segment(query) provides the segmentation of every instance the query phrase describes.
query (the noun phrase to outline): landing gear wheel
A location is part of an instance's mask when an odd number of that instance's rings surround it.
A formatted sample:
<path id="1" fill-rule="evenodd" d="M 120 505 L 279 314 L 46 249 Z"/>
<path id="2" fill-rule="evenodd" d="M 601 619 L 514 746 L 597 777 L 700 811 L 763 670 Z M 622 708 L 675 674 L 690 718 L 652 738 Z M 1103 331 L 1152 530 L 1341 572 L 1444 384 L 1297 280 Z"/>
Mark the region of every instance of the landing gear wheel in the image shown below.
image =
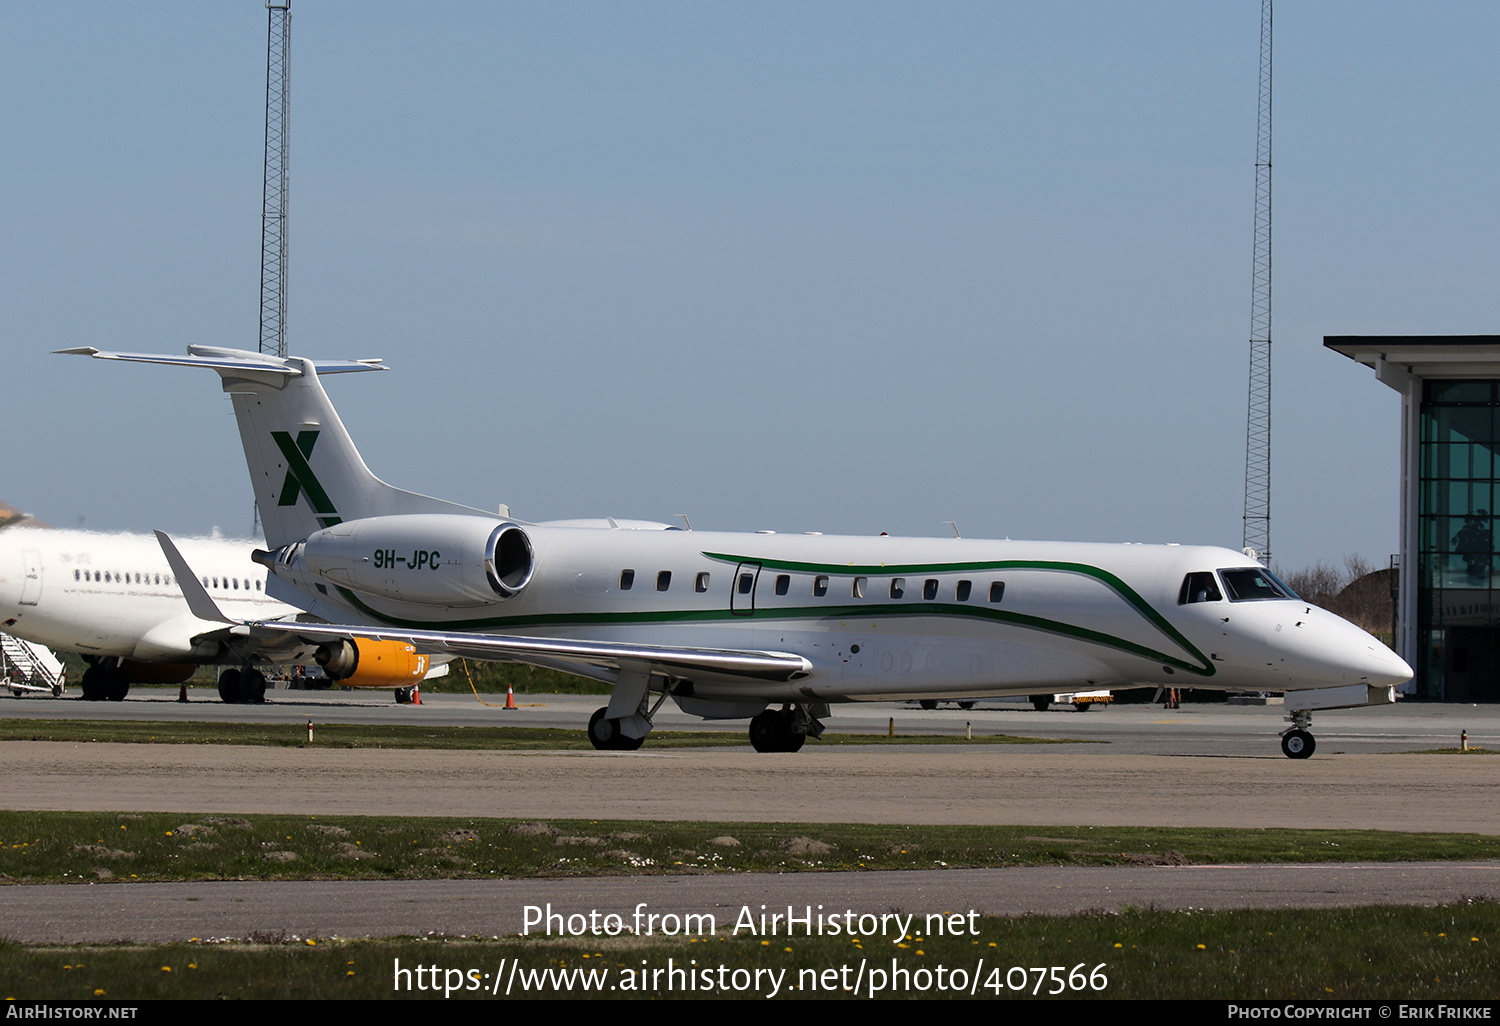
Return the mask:
<path id="1" fill-rule="evenodd" d="M 631 738 L 621 733 L 618 720 L 606 718 L 607 707 L 601 707 L 591 717 L 588 729 L 589 740 L 597 750 L 632 751 L 639 749 L 643 745 L 644 738 Z"/>
<path id="2" fill-rule="evenodd" d="M 109 701 L 123 701 L 129 692 L 130 684 L 129 677 L 121 667 L 115 667 L 105 672 L 105 695 Z"/>
<path id="3" fill-rule="evenodd" d="M 265 702 L 266 680 L 264 675 L 260 670 L 252 669 L 241 670 L 240 685 L 241 701 L 248 703 L 261 704 Z"/>
<path id="4" fill-rule="evenodd" d="M 1307 759 L 1314 753 L 1316 745 L 1315 738 L 1309 733 L 1300 729 L 1292 729 L 1282 736 L 1281 745 L 1283 753 L 1289 758 L 1298 759 Z"/>
<path id="5" fill-rule="evenodd" d="M 972 700 L 964 700 L 957 703 L 957 704 L 960 709 L 965 711 L 973 709 L 976 703 Z"/>
<path id="6" fill-rule="evenodd" d="M 91 701 L 101 701 L 106 699 L 106 683 L 104 671 L 96 666 L 89 666 L 83 673 L 80 683 L 83 700 Z"/>
<path id="7" fill-rule="evenodd" d="M 794 733 L 791 729 L 791 711 L 766 710 L 750 720 L 749 737 L 753 747 L 759 752 L 781 752 L 792 753 L 800 750 L 806 739 L 806 734 Z"/>
<path id="8" fill-rule="evenodd" d="M 938 706 L 937 700 L 919 700 L 918 704 L 921 709 L 926 710 L 935 710 Z"/>
<path id="9" fill-rule="evenodd" d="M 235 704 L 241 702 L 241 674 L 239 670 L 234 668 L 228 668 L 221 673 L 218 683 L 218 690 L 221 700 L 227 704 Z"/>
<path id="10" fill-rule="evenodd" d="M 1031 703 L 1036 711 L 1047 711 L 1051 703 L 1051 696 L 1045 695 L 1034 695 L 1030 697 Z"/>
<path id="11" fill-rule="evenodd" d="M 780 737 L 780 713 L 770 710 L 765 710 L 751 719 L 748 730 L 749 738 L 754 749 L 759 752 L 773 752 L 780 751 L 779 743 Z"/>

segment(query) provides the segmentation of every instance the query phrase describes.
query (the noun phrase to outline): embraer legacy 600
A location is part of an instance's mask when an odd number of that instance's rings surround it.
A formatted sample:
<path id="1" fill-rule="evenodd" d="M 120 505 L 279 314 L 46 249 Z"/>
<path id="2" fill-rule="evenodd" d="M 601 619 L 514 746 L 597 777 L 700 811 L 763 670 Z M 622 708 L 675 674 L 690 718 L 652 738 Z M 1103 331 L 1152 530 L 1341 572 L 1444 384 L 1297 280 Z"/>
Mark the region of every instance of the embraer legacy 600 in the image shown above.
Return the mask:
<path id="1" fill-rule="evenodd" d="M 0 632 L 54 649 L 79 653 L 88 665 L 79 684 L 86 700 L 123 700 L 132 683 L 177 683 L 187 680 L 201 664 L 233 664 L 219 676 L 219 694 L 227 702 L 262 702 L 267 681 L 259 665 L 320 662 L 326 671 L 323 681 L 363 687 L 389 687 L 408 691 L 426 677 L 447 672 L 407 643 L 363 641 L 364 662 L 349 657 L 355 654 L 309 643 L 294 634 L 256 630 L 197 618 L 190 610 L 156 539 L 152 536 L 56 529 L 0 502 Z M 265 570 L 252 561 L 253 542 L 201 537 L 182 542 L 204 587 L 237 616 L 254 620 L 295 619 L 299 610 L 264 593 Z"/>
<path id="2" fill-rule="evenodd" d="M 385 369 L 378 361 L 326 363 L 195 345 L 186 357 L 66 350 L 95 358 L 204 367 L 218 372 L 234 408 L 269 549 L 255 556 L 271 571 L 266 590 L 328 622 L 330 626 L 258 622 L 251 626 L 354 650 L 367 638 L 398 640 L 456 655 L 553 667 L 614 684 L 611 700 L 590 719 L 589 737 L 597 749 L 637 749 L 667 695 L 685 712 L 707 718 L 750 718 L 749 737 L 759 751 L 794 751 L 821 734 L 831 704 L 864 700 L 955 698 L 1159 685 L 1287 693 L 1293 727 L 1283 734 L 1283 751 L 1292 758 L 1311 755 L 1310 710 L 1390 702 L 1412 670 L 1378 640 L 1333 614 L 1304 602 L 1254 560 L 1226 548 L 699 532 L 662 524 L 608 520 L 533 523 L 408 492 L 379 481 L 365 466 L 319 381 L 320 372 Z M 196 615 L 230 623 L 164 535 L 159 535 Z"/>

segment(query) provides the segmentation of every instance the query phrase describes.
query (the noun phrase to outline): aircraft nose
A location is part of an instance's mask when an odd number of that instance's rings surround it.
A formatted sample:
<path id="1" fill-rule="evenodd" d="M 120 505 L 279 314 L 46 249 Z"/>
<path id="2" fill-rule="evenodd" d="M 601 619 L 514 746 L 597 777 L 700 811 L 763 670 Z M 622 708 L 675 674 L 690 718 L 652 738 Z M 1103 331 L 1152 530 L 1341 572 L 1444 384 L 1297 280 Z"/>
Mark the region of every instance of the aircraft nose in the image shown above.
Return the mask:
<path id="1" fill-rule="evenodd" d="M 1372 636 L 1366 650 L 1356 664 L 1355 671 L 1357 675 L 1368 680 L 1369 685 L 1378 687 L 1397 686 L 1414 678 L 1414 671 L 1403 659 Z"/>
<path id="2" fill-rule="evenodd" d="M 1362 682 L 1377 687 L 1396 686 L 1412 679 L 1415 673 L 1406 662 L 1381 641 L 1354 624 L 1324 610 L 1318 609 L 1316 622 L 1319 634 L 1326 638 L 1328 654 L 1338 653 L 1329 661 L 1337 664 L 1343 678 L 1350 683 Z"/>

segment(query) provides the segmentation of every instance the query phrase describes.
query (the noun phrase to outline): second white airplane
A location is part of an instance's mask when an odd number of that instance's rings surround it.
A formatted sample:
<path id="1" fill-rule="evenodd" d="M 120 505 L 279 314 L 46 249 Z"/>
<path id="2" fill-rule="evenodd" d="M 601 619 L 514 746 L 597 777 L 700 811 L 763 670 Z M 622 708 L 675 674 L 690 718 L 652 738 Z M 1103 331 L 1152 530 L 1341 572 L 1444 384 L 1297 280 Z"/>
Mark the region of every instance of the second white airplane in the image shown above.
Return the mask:
<path id="1" fill-rule="evenodd" d="M 365 643 L 365 659 L 356 663 L 343 649 L 311 644 L 292 634 L 202 620 L 193 615 L 154 536 L 57 529 L 0 502 L 0 631 L 55 650 L 79 653 L 88 664 L 79 683 L 84 700 L 124 700 L 132 684 L 185 682 L 200 665 L 230 664 L 219 677 L 219 697 L 228 702 L 263 702 L 267 682 L 261 666 L 322 663 L 327 681 L 362 687 L 412 688 L 427 676 L 447 671 L 402 642 Z M 201 586 L 237 617 L 254 621 L 295 620 L 299 610 L 264 593 L 265 569 L 252 562 L 254 543 L 212 537 L 183 540 Z"/>
<path id="2" fill-rule="evenodd" d="M 232 399 L 269 550 L 256 556 L 271 571 L 266 591 L 329 622 L 329 626 L 254 621 L 250 626 L 357 653 L 363 637 L 396 640 L 455 655 L 554 667 L 614 684 L 611 700 L 589 722 L 589 739 L 600 749 L 639 748 L 658 706 L 670 696 L 683 711 L 708 718 L 750 718 L 749 738 L 759 751 L 794 751 L 820 733 L 833 704 L 866 700 L 962 698 L 1092 689 L 1166 686 L 1286 692 L 1293 726 L 1281 736 L 1284 754 L 1298 759 L 1312 755 L 1311 710 L 1387 703 L 1413 671 L 1381 642 L 1333 614 L 1303 601 L 1257 562 L 1229 549 L 1204 547 L 693 532 L 663 524 L 581 521 L 535 524 L 394 488 L 368 471 L 322 387 L 319 372 L 386 369 L 377 362 L 326 363 L 195 345 L 186 357 L 67 350 L 101 359 L 193 366 L 215 370 Z M 160 535 L 195 615 L 235 626 L 170 542 Z"/>

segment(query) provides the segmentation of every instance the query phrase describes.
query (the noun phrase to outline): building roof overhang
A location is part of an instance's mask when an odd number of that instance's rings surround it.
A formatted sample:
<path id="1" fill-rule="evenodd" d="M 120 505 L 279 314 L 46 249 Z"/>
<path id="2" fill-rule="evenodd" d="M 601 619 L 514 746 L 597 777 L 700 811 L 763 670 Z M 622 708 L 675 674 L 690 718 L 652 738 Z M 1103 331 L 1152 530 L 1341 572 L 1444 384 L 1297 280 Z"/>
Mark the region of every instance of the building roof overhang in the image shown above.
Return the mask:
<path id="1" fill-rule="evenodd" d="M 1397 368 L 1415 378 L 1500 378 L 1500 335 L 1455 335 L 1451 336 L 1324 336 L 1324 346 L 1374 369 L 1386 381 L 1391 369 Z"/>

